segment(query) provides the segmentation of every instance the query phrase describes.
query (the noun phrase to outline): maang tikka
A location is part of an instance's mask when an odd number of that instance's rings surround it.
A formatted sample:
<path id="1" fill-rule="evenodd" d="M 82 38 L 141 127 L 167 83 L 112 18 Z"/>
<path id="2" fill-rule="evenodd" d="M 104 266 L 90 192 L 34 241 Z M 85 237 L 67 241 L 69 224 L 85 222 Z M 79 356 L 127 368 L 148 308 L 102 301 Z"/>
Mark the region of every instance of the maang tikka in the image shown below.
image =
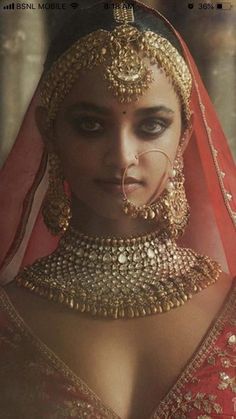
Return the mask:
<path id="1" fill-rule="evenodd" d="M 135 10 L 131 7 L 124 7 L 126 3 L 120 2 L 113 11 L 113 17 L 117 25 L 112 31 L 99 29 L 80 38 L 54 62 L 43 78 L 41 89 L 42 102 L 48 112 L 48 125 L 52 124 L 62 102 L 78 78 L 79 73 L 100 66 L 109 91 L 122 103 L 129 103 L 139 99 L 150 86 L 153 80 L 152 71 L 147 65 L 146 60 L 162 69 L 171 82 L 180 99 L 183 111 L 183 117 L 186 123 L 190 117 L 189 105 L 192 86 L 192 78 L 188 67 L 183 57 L 168 39 L 150 30 L 141 31 L 133 25 Z"/>
<path id="2" fill-rule="evenodd" d="M 124 186 L 127 169 L 125 169 L 122 180 L 123 192 L 123 209 L 125 214 L 133 218 L 138 218 L 156 221 L 160 233 L 167 237 L 176 239 L 184 233 L 185 228 L 188 223 L 190 214 L 190 210 L 185 191 L 184 185 L 183 160 L 181 146 L 179 146 L 173 166 L 167 153 L 160 149 L 152 149 L 140 154 L 138 158 L 147 153 L 152 152 L 160 153 L 166 157 L 167 163 L 169 170 L 166 169 L 163 178 L 164 182 L 167 174 L 168 178 L 165 188 L 157 198 L 151 203 L 138 206 L 131 202 L 126 195 Z M 163 185 L 160 184 L 156 196 Z"/>
<path id="3" fill-rule="evenodd" d="M 71 213 L 70 200 L 67 196 L 64 189 L 64 178 L 61 166 L 60 160 L 56 153 L 52 152 L 48 155 L 49 165 L 49 184 L 47 193 L 43 203 L 42 214 L 43 212 L 44 221 L 47 227 L 52 234 L 57 235 L 66 231 L 69 225 L 71 217 Z"/>

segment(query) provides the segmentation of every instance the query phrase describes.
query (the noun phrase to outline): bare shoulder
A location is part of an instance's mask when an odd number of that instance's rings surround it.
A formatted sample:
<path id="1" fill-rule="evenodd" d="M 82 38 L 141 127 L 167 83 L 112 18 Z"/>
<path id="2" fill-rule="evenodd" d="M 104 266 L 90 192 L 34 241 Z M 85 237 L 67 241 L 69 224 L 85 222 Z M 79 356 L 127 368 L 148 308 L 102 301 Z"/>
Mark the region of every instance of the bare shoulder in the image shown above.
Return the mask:
<path id="1" fill-rule="evenodd" d="M 10 299 L 13 304 L 22 305 L 24 305 L 26 301 L 29 302 L 33 299 L 34 301 L 34 295 L 27 290 L 18 286 L 17 285 L 15 281 L 12 281 L 12 282 L 4 286 L 3 288 L 5 292 Z"/>
<path id="2" fill-rule="evenodd" d="M 230 290 L 235 280 L 229 273 L 222 272 L 217 282 L 211 287 L 209 287 L 209 290 L 216 294 L 222 295 L 223 299 L 226 293 L 227 294 Z"/>
<path id="3" fill-rule="evenodd" d="M 21 287 L 19 287 L 14 281 L 4 286 L 4 290 L 13 305 L 18 312 L 27 318 L 34 315 L 34 314 L 38 313 L 38 314 L 43 312 L 49 314 L 50 308 L 52 308 L 52 304 L 51 302 L 45 299 L 40 297 L 32 292 Z M 53 307 L 55 311 L 56 304 L 53 304 Z"/>
<path id="4" fill-rule="evenodd" d="M 206 310 L 207 313 L 212 313 L 213 318 L 222 306 L 227 298 L 232 288 L 235 279 L 227 273 L 222 272 L 219 278 L 216 283 L 208 287 L 193 297 L 192 302 L 193 306 L 201 306 L 201 310 Z"/>

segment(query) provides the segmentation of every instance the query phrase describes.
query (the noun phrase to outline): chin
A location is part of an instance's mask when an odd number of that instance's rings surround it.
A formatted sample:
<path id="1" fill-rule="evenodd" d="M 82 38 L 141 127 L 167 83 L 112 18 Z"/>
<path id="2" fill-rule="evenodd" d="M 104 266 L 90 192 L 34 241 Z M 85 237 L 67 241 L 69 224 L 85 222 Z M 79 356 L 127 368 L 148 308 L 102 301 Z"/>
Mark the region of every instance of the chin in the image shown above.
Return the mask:
<path id="1" fill-rule="evenodd" d="M 116 199 L 112 198 L 108 199 L 104 199 L 103 197 L 97 197 L 91 200 L 91 198 L 87 199 L 84 197 L 78 196 L 74 196 L 74 207 L 75 211 L 81 213 L 85 215 L 87 219 L 96 217 L 100 217 L 111 220 L 119 220 L 123 219 L 127 217 L 123 211 L 123 198 Z"/>
<path id="2" fill-rule="evenodd" d="M 103 207 L 102 203 L 100 206 L 96 207 L 91 207 L 92 212 L 98 216 L 98 217 L 102 217 L 106 219 L 113 220 L 121 220 L 127 217 L 123 211 L 121 202 L 120 205 L 104 205 Z"/>

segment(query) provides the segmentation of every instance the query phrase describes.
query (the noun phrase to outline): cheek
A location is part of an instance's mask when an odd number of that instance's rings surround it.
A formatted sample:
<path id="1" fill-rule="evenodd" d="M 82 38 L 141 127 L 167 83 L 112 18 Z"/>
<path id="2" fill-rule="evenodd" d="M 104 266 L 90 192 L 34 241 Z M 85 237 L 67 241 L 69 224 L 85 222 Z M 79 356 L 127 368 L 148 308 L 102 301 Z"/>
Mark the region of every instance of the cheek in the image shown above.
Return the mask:
<path id="1" fill-rule="evenodd" d="M 63 150 L 63 154 L 61 154 L 61 158 L 62 168 L 64 176 L 70 187 L 76 196 L 81 198 L 86 195 L 88 190 L 90 190 L 91 186 L 91 181 L 96 175 L 98 170 L 97 163 L 93 157 L 93 155 L 82 148 L 78 147 L 67 148 Z"/>
<path id="2" fill-rule="evenodd" d="M 78 178 L 81 177 L 87 177 L 91 176 L 98 170 L 100 158 L 97 149 L 95 153 L 95 151 L 92 147 L 88 145 L 84 142 L 77 139 L 71 139 L 67 139 L 59 142 L 58 153 L 59 151 L 60 158 L 62 165 L 63 171 L 65 178 L 69 180 L 74 177 Z"/>
<path id="3" fill-rule="evenodd" d="M 165 133 L 158 139 L 152 143 L 153 148 L 152 146 L 151 148 L 161 150 L 158 152 L 153 153 L 152 163 L 152 167 L 156 165 L 156 167 L 159 167 L 159 163 L 162 162 L 167 162 L 168 160 L 165 154 L 168 156 L 172 163 L 174 161 L 180 140 L 181 136 L 181 122 L 180 117 L 175 123 L 171 125 Z M 160 152 L 163 151 L 163 154 Z"/>
<path id="4" fill-rule="evenodd" d="M 180 141 L 181 135 L 181 128 L 182 126 L 181 121 L 181 117 L 179 114 L 179 118 L 176 121 L 170 128 L 168 132 L 166 137 L 162 143 L 163 149 L 169 156 L 172 162 L 175 158 L 178 146 Z"/>
<path id="5" fill-rule="evenodd" d="M 157 141 L 153 144 L 153 152 L 148 153 L 143 156 L 143 166 L 144 170 L 148 176 L 150 184 L 155 185 L 157 181 L 161 182 L 162 178 L 165 174 L 168 175 L 173 164 L 175 159 L 180 139 L 181 133 L 181 123 L 177 123 L 168 129 L 165 135 L 164 135 Z"/>
<path id="6" fill-rule="evenodd" d="M 94 171 L 98 164 L 99 157 L 98 148 L 96 145 L 88 141 L 80 139 L 73 129 L 72 130 L 64 120 L 62 114 L 61 119 L 57 120 L 56 125 L 55 145 L 60 158 L 65 178 L 70 178 L 73 176 L 81 176 L 85 175 Z"/>

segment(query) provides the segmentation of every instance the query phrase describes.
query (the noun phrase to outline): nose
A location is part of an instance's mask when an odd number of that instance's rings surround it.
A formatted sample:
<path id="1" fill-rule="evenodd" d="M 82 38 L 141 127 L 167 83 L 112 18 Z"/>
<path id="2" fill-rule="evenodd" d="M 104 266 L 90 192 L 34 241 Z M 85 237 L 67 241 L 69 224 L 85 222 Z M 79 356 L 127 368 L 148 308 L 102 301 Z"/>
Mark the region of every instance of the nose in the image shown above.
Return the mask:
<path id="1" fill-rule="evenodd" d="M 112 138 L 109 138 L 107 142 L 107 146 L 106 150 L 104 154 L 104 163 L 108 168 L 108 166 L 118 170 L 123 170 L 129 166 L 136 165 L 138 164 L 138 159 L 137 157 L 139 152 L 138 147 L 137 141 L 131 133 L 124 129 L 113 133 Z"/>

